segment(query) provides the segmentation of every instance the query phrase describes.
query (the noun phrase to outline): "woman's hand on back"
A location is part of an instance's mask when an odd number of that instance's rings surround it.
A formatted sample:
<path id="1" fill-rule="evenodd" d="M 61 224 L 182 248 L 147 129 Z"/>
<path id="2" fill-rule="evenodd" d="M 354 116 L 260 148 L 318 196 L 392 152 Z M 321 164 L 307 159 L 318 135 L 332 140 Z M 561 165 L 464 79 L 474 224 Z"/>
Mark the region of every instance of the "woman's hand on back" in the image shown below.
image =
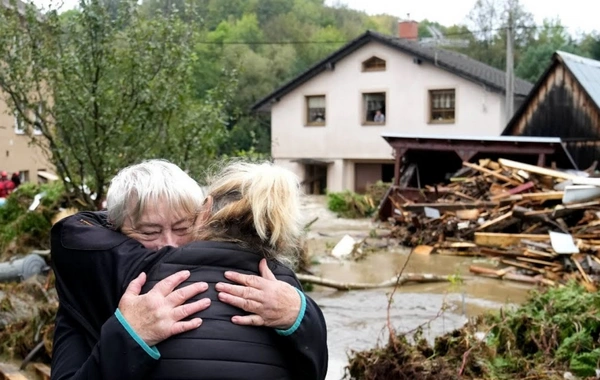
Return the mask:
<path id="1" fill-rule="evenodd" d="M 292 285 L 277 279 L 268 267 L 265 258 L 258 264 L 261 276 L 247 275 L 234 272 L 225 272 L 225 278 L 241 285 L 235 285 L 224 283 L 216 283 L 219 299 L 223 302 L 242 309 L 253 314 L 245 316 L 232 316 L 232 323 L 242 325 L 265 326 L 285 330 L 290 328 L 294 323 L 300 311 L 301 303 L 300 295 Z"/>
<path id="2" fill-rule="evenodd" d="M 199 318 L 194 318 L 190 320 L 184 321 L 187 317 L 210 307 L 210 298 L 205 298 L 189 303 L 184 303 L 191 298 L 207 290 L 208 286 L 205 282 L 194 283 L 176 290 L 174 289 L 190 277 L 190 271 L 180 271 L 160 281 L 147 293 L 140 295 L 141 290 L 146 280 L 146 276 L 144 272 L 130 283 L 121 299 L 118 307 L 125 319 L 137 334 L 148 346 L 153 346 L 170 337 L 199 327 L 203 321 Z"/>

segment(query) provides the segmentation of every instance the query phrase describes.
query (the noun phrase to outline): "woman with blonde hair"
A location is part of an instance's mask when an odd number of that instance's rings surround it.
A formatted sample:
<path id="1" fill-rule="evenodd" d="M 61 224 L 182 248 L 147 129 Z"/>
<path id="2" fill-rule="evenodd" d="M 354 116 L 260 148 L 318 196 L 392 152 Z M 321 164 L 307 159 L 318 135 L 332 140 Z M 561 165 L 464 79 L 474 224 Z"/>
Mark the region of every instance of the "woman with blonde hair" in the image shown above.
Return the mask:
<path id="1" fill-rule="evenodd" d="M 120 300 L 119 309 L 127 299 L 122 296 L 130 282 L 136 278 L 147 277 L 142 292 L 147 292 L 160 281 L 183 269 L 190 271 L 188 283 L 203 281 L 209 284 L 205 294 L 210 300 L 209 307 L 189 317 L 198 327 L 153 345 L 146 342 L 138 342 L 152 356 L 159 360 L 148 375 L 155 379 L 324 379 L 327 367 L 326 330 L 324 318 L 318 306 L 305 295 L 292 269 L 298 257 L 303 233 L 300 206 L 300 188 L 297 177 L 288 170 L 269 163 L 235 162 L 227 166 L 209 181 L 208 195 L 198 216 L 193 242 L 178 248 L 166 247 L 158 251 L 147 250 L 134 256 L 119 251 L 111 259 L 111 265 L 127 265 L 127 271 L 114 271 L 117 278 L 110 278 L 110 273 L 102 272 L 102 281 L 115 281 L 120 284 L 123 292 L 113 296 L 111 302 Z M 291 290 L 288 304 L 278 306 L 289 309 L 286 317 L 275 321 L 264 321 L 259 313 L 248 313 L 247 303 L 258 303 L 263 295 L 259 286 L 253 288 L 243 287 L 233 282 L 251 281 L 256 275 L 284 281 Z M 128 326 L 117 308 L 116 315 L 127 330 Z M 325 351 L 313 352 L 315 341 Z M 198 301 L 198 297 L 194 297 L 181 308 Z M 135 328 L 129 326 L 131 335 L 135 337 Z"/>

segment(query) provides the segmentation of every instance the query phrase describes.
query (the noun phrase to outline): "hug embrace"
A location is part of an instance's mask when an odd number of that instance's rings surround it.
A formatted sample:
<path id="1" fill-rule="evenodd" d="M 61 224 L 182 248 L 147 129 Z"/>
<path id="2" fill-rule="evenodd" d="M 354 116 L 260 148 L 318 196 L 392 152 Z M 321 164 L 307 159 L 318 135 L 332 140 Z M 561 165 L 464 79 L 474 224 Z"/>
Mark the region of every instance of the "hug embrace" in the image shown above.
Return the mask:
<path id="1" fill-rule="evenodd" d="M 52 361 L 52 379 L 182 379 L 224 380 L 229 379 L 325 379 L 328 357 L 326 324 L 320 308 L 303 290 L 293 270 L 300 253 L 303 235 L 298 178 L 288 170 L 269 163 L 232 162 L 209 180 L 206 196 L 197 183 L 176 165 L 163 160 L 148 160 L 121 170 L 111 182 L 107 195 L 107 211 L 79 213 L 61 220 L 51 230 L 51 252 L 60 304 L 56 319 Z"/>

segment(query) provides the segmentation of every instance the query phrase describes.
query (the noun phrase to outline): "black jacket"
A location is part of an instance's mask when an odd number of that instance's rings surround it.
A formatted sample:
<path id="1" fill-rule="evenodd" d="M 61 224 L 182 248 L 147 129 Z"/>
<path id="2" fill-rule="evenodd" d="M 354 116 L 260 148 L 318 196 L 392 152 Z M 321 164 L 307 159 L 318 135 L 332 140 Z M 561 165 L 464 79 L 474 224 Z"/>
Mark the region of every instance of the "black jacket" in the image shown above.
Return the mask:
<path id="1" fill-rule="evenodd" d="M 179 379 L 287 379 L 324 379 L 327 369 L 326 327 L 321 311 L 308 296 L 305 316 L 298 330 L 289 336 L 278 336 L 273 329 L 233 325 L 230 321 L 231 316 L 246 313 L 218 301 L 214 287 L 215 282 L 224 281 L 223 272 L 229 268 L 242 273 L 257 274 L 260 256 L 229 243 L 197 242 L 178 249 L 167 248 L 157 252 L 148 251 L 136 241 L 103 227 L 103 213 L 80 213 L 56 224 L 52 230 L 52 255 L 56 276 L 56 284 L 61 304 L 57 318 L 52 370 L 52 379 L 137 379 L 146 378 Z M 142 271 L 148 272 L 147 291 L 159 280 L 181 269 L 191 269 L 192 275 L 188 281 L 207 281 L 210 289 L 199 296 L 212 298 L 212 306 L 198 315 L 205 321 L 200 328 L 171 338 L 157 346 L 162 357 L 156 362 L 137 345 L 113 315 L 122 294 L 130 281 Z M 301 289 L 298 280 L 289 269 L 271 262 L 270 266 L 277 278 Z"/>

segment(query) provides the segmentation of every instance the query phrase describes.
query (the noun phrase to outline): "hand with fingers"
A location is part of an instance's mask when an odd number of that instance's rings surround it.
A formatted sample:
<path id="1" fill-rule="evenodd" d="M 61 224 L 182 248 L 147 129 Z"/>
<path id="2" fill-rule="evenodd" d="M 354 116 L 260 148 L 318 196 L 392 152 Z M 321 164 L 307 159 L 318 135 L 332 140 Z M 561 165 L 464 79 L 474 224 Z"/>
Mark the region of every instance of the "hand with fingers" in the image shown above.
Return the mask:
<path id="1" fill-rule="evenodd" d="M 189 316 L 206 309 L 210 306 L 210 298 L 205 298 L 188 304 L 184 303 L 191 298 L 207 290 L 208 286 L 205 282 L 195 283 L 176 290 L 174 289 L 190 277 L 190 271 L 180 271 L 164 279 L 158 283 L 146 294 L 140 295 L 142 288 L 146 281 L 146 274 L 142 273 L 130 283 L 120 301 L 118 307 L 121 313 L 136 333 L 150 346 L 154 346 L 170 337 L 199 327 L 203 321 L 199 318 L 195 318 L 188 321 L 181 321 Z"/>
<path id="2" fill-rule="evenodd" d="M 295 322 L 301 307 L 301 298 L 296 289 L 291 285 L 277 279 L 268 267 L 265 258 L 259 264 L 260 276 L 242 274 L 235 272 L 225 272 L 225 278 L 241 285 L 234 285 L 220 282 L 216 284 L 219 299 L 223 302 L 242 309 L 253 314 L 245 316 L 234 316 L 231 322 L 241 325 L 265 326 L 283 330 L 289 329 Z"/>

